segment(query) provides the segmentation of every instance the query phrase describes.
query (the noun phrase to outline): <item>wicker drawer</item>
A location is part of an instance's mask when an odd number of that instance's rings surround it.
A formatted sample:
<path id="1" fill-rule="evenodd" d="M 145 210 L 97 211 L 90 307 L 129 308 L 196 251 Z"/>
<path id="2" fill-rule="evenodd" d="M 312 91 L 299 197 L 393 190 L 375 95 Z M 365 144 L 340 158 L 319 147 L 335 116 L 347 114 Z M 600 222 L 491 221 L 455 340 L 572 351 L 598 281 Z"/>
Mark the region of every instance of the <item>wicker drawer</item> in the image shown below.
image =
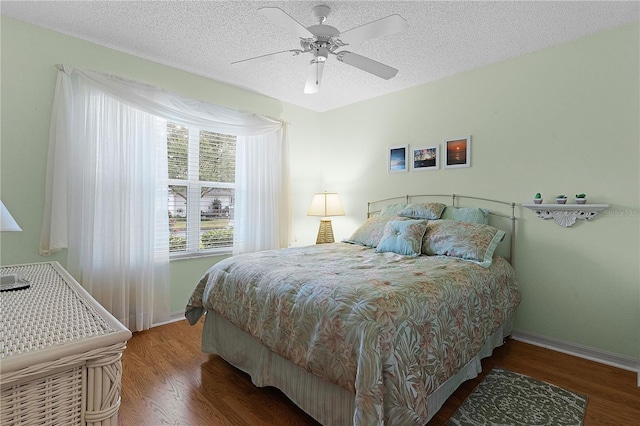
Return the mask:
<path id="1" fill-rule="evenodd" d="M 31 283 L 30 288 L 0 293 L 0 380 L 1 386 L 0 425 L 70 425 L 117 424 L 117 415 L 120 404 L 121 368 L 121 356 L 131 333 L 88 294 L 57 262 L 1 267 L 0 274 L 20 274 Z"/>

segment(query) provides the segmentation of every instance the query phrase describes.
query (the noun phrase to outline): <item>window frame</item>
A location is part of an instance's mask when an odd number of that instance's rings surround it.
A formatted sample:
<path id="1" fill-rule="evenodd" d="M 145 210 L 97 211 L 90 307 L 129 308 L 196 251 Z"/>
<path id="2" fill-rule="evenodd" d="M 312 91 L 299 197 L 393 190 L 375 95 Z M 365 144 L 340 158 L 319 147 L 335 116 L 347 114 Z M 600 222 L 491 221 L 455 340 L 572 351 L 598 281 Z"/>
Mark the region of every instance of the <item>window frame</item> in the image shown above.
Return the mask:
<path id="1" fill-rule="evenodd" d="M 167 126 L 171 123 L 188 128 L 187 145 L 187 179 L 168 178 L 165 185 L 168 194 L 170 186 L 181 186 L 186 187 L 187 198 L 186 203 L 186 238 L 185 251 L 169 251 L 169 259 L 174 260 L 210 256 L 231 255 L 233 248 L 233 239 L 231 245 L 204 249 L 200 248 L 201 236 L 201 196 L 203 187 L 208 187 L 234 190 L 234 199 L 233 206 L 235 206 L 235 172 L 234 174 L 234 183 L 209 181 L 201 181 L 199 176 L 200 170 L 200 152 L 199 145 L 201 141 L 200 132 L 207 131 L 219 134 L 223 134 L 195 126 L 186 125 L 176 121 L 166 120 Z M 233 137 L 237 139 L 236 135 L 224 135 Z M 167 142 L 170 136 L 167 130 Z"/>

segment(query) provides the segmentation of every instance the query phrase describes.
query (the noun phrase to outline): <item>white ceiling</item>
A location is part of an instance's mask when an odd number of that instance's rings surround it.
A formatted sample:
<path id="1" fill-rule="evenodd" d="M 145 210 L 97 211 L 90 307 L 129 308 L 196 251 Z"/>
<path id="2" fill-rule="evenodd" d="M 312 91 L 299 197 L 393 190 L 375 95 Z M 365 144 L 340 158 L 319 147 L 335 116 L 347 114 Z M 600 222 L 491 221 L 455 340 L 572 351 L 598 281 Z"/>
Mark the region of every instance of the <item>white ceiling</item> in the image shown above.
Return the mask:
<path id="1" fill-rule="evenodd" d="M 628 23 L 640 20 L 640 2 L 578 1 L 499 1 L 489 2 L 467 1 L 115 1 L 11 1 L 1 0 L 0 13 L 10 17 L 259 93 L 316 111 L 324 111 L 415 86 Z M 255 11 L 262 6 L 278 6 L 304 26 L 317 25 L 311 9 L 318 4 L 328 4 L 333 11 L 325 23 L 344 31 L 392 14 L 399 14 L 408 21 L 409 29 L 401 33 L 373 39 L 356 46 L 349 46 L 349 50 L 399 69 L 397 76 L 389 80 L 384 80 L 340 62 L 330 55 L 325 66 L 320 93 L 305 96 L 303 90 L 310 58 L 308 54 L 238 69 L 230 66 L 231 62 L 279 51 L 299 48 L 299 39 Z"/>

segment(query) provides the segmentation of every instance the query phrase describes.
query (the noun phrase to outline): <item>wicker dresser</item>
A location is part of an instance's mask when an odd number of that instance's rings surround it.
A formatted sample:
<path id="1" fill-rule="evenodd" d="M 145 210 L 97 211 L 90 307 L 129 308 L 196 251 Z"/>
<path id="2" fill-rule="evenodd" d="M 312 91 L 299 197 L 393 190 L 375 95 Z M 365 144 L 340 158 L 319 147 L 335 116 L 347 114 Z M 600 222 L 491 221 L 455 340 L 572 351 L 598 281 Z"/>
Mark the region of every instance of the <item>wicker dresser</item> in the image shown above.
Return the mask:
<path id="1" fill-rule="evenodd" d="M 0 385 L 1 389 L 0 425 L 117 425 L 122 371 L 121 357 L 131 333 L 98 303 L 56 262 L 6 266 L 0 269 L 1 275 L 18 273 L 30 282 L 30 288 L 0 292 Z"/>

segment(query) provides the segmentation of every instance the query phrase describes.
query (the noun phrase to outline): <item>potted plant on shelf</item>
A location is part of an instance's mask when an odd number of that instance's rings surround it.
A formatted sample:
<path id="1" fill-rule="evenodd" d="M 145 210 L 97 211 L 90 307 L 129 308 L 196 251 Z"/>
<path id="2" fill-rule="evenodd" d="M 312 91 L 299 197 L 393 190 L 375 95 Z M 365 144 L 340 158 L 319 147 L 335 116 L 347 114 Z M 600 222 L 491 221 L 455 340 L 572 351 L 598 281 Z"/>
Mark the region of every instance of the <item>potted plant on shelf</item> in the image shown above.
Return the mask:
<path id="1" fill-rule="evenodd" d="M 537 192 L 539 193 L 536 193 L 533 200 L 535 204 L 541 204 L 543 200 L 541 196 L 541 193 Z"/>
<path id="2" fill-rule="evenodd" d="M 575 200 L 577 204 L 585 204 L 586 202 L 586 194 L 582 193 L 575 195 Z"/>
<path id="3" fill-rule="evenodd" d="M 567 197 L 564 195 L 558 195 L 557 197 L 556 195 L 556 200 L 557 204 L 565 204 L 567 200 Z"/>

